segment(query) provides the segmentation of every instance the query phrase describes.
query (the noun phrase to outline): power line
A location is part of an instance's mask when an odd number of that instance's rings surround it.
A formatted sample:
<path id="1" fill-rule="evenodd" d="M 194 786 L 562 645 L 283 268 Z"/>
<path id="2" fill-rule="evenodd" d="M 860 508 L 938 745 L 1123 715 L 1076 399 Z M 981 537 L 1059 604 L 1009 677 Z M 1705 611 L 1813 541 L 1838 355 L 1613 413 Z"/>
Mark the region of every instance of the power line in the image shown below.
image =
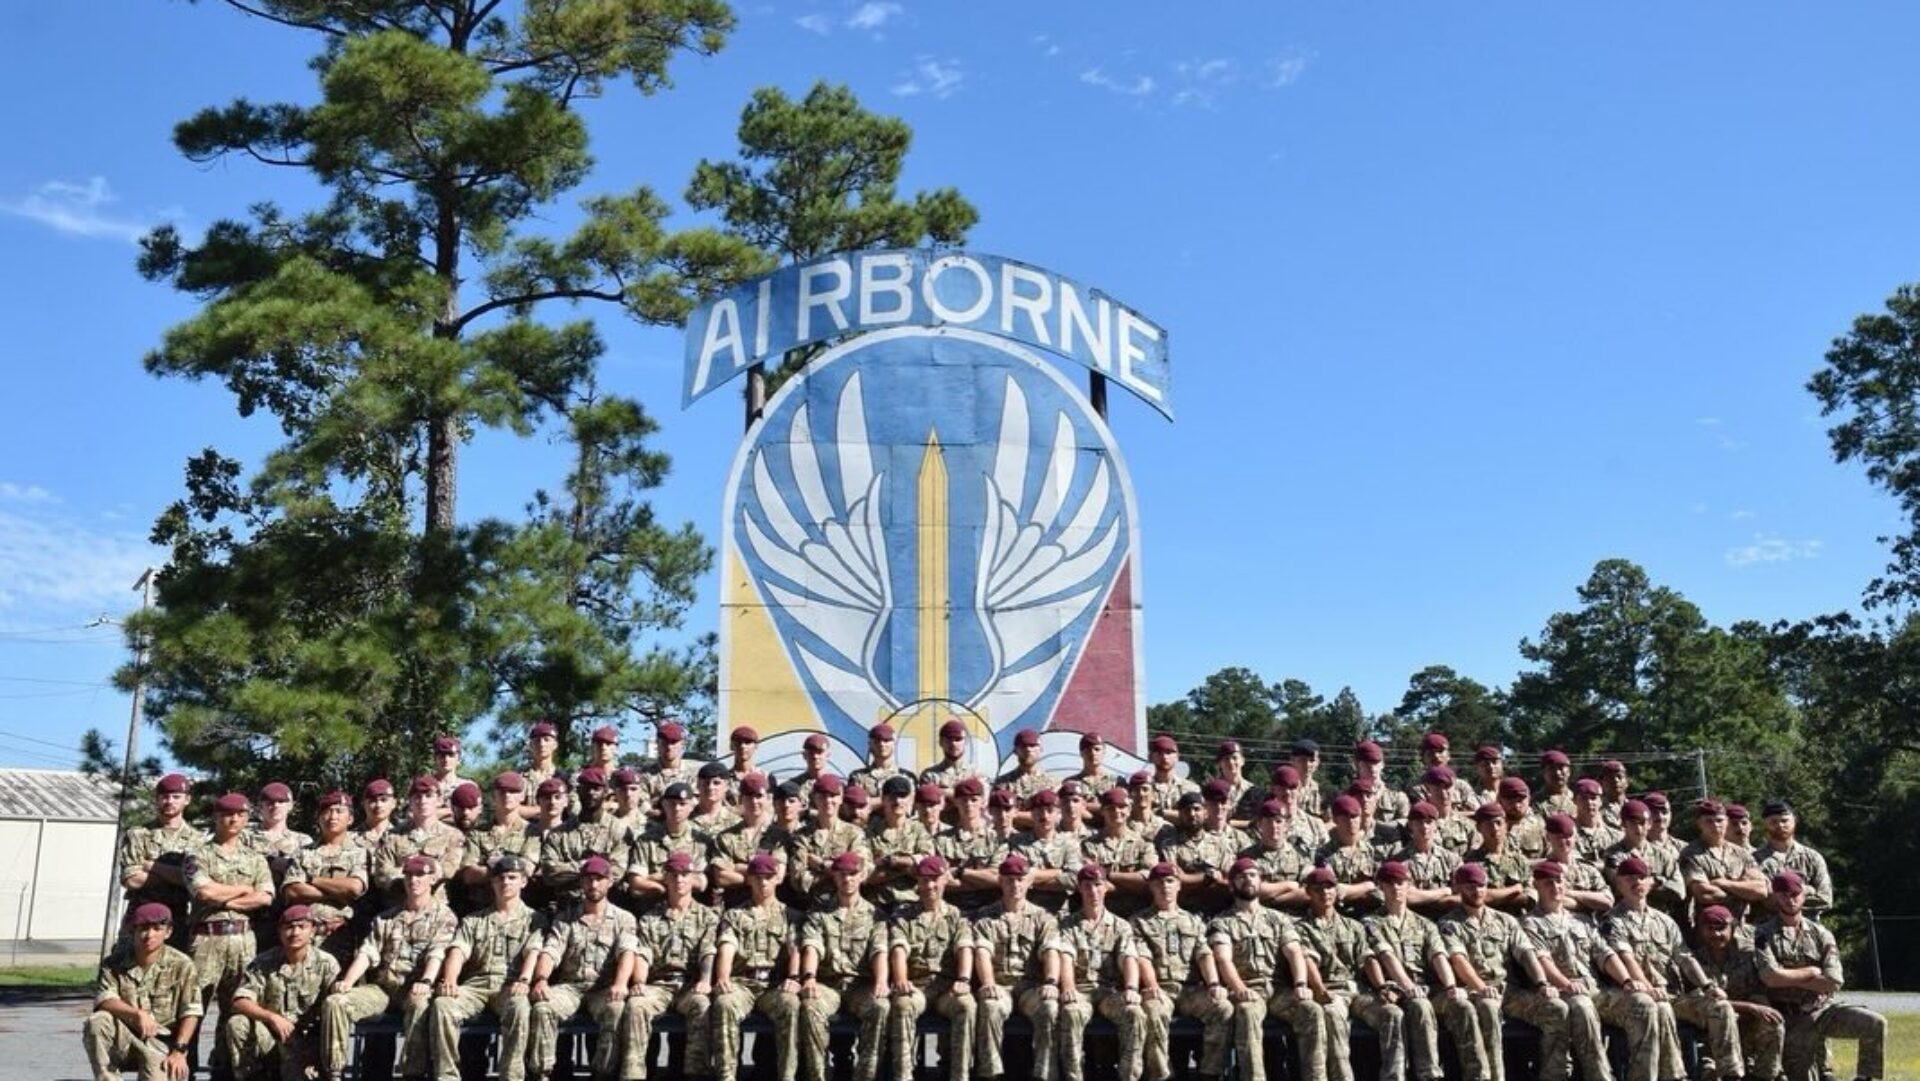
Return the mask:
<path id="1" fill-rule="evenodd" d="M 73 744 L 56 742 L 6 731 L 0 729 L 0 737 L 40 744 L 62 750 L 71 751 L 76 749 Z"/>
<path id="2" fill-rule="evenodd" d="M 110 688 L 113 684 L 103 681 L 91 681 L 56 679 L 47 678 L 0 675 L 0 682 L 7 682 L 97 688 Z"/>

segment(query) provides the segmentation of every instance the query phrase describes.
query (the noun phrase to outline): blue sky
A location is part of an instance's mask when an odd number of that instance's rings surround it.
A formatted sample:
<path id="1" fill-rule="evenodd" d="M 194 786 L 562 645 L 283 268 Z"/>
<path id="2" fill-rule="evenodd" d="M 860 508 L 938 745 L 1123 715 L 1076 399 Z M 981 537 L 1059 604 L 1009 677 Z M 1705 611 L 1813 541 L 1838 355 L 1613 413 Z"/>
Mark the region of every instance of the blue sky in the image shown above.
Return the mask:
<path id="1" fill-rule="evenodd" d="M 647 184 L 677 198 L 696 159 L 730 154 L 738 111 L 754 87 L 838 80 L 916 129 L 906 187 L 957 185 L 983 212 L 972 246 L 1039 264 L 1111 291 L 1170 329 L 1179 422 L 1117 394 L 1112 417 L 1142 505 L 1148 697 L 1165 701 L 1228 663 L 1358 693 L 1370 711 L 1391 709 L 1413 670 L 1437 662 L 1501 685 L 1520 667 L 1516 644 L 1565 607 L 1596 560 L 1623 555 L 1697 602 L 1714 622 L 1800 617 L 1851 606 L 1884 557 L 1875 537 L 1899 527 L 1893 504 L 1831 458 L 1805 383 L 1831 338 L 1920 270 L 1920 202 L 1911 197 L 1920 152 L 1910 135 L 1920 9 L 1909 5 L 1476 5 L 1209 4 L 1171 21 L 1167 4 L 748 3 L 724 53 L 676 66 L 676 89 L 648 100 L 620 87 L 588 106 L 598 167 L 581 194 Z M 65 766 L 83 729 L 124 730 L 128 702 L 103 682 L 125 653 L 114 628 L 84 625 L 130 607 L 152 516 L 178 493 L 183 460 L 206 444 L 253 456 L 275 433 L 238 417 L 218 388 L 149 379 L 139 361 L 191 302 L 136 276 L 132 236 L 163 219 L 195 231 L 264 197 L 301 208 L 315 197 L 301 178 L 240 162 L 195 166 L 171 150 L 171 125 L 209 103 L 310 98 L 309 40 L 213 4 L 36 5 L 15 15 L 15 60 L 0 71 L 0 96 L 17 104 L 0 173 L 0 274 L 13 391 L 0 434 L 0 765 Z M 608 383 L 649 403 L 677 469 L 658 506 L 717 537 L 723 479 L 739 430 L 728 394 L 679 410 L 678 336 L 601 314 Z M 463 459 L 462 516 L 511 513 L 556 470 L 550 446 L 485 439 Z M 713 625 L 711 588 L 692 622 Z"/>

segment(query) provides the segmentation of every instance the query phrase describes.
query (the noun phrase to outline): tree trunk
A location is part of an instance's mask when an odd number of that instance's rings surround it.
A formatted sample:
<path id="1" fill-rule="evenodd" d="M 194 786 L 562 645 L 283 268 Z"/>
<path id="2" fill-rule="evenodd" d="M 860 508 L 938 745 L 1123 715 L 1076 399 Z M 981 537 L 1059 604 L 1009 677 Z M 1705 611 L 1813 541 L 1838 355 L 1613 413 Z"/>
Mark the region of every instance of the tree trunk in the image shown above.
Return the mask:
<path id="1" fill-rule="evenodd" d="M 446 534 L 452 531 L 455 521 L 455 508 L 458 432 L 457 418 L 448 413 L 430 418 L 428 426 L 428 447 L 425 489 L 426 509 L 426 531 L 431 534 Z"/>

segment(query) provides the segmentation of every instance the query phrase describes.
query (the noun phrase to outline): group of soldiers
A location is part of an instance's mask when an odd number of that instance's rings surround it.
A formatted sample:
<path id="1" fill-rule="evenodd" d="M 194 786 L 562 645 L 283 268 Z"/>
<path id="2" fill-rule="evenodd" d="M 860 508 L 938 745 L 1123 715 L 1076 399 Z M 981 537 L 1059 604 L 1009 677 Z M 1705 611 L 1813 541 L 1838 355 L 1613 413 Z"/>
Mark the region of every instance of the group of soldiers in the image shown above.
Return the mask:
<path id="1" fill-rule="evenodd" d="M 375 778 L 354 799 L 336 790 L 318 798 L 312 836 L 291 828 L 292 792 L 281 783 L 213 800 L 210 835 L 186 822 L 190 783 L 172 774 L 155 787 L 155 823 L 129 832 L 120 857 L 129 913 L 123 941 L 103 965 L 84 1041 L 97 1077 L 184 1078 L 201 1016 L 216 1009 L 215 1075 L 340 1078 L 356 1023 L 385 1014 L 397 1020 L 399 1074 L 456 1081 L 461 1027 L 484 1013 L 496 1019 L 502 1081 L 549 1078 L 563 1025 L 580 1015 L 595 1022 L 591 1074 L 606 1081 L 646 1078 L 654 1026 L 670 1011 L 683 1020 L 686 1075 L 734 1081 L 748 1015 L 767 1019 L 778 1078 L 824 1081 L 834 1016 L 856 1022 L 855 1081 L 912 1078 L 921 1017 L 944 1018 L 941 1060 L 950 1081 L 1005 1076 L 1007 1022 L 1017 1012 L 1031 1029 L 1030 1077 L 1083 1081 L 1087 1027 L 1097 1013 L 1117 1029 L 1119 1077 L 1160 1081 L 1174 1074 L 1173 1019 L 1200 1026 L 1199 1075 L 1264 1079 L 1266 1020 L 1290 1030 L 1301 1081 L 1352 1081 L 1352 1019 L 1376 1034 L 1381 1081 L 1438 1081 L 1445 1032 L 1465 1081 L 1504 1081 L 1503 1021 L 1537 1027 L 1542 1081 L 1615 1081 L 1601 1042 L 1602 1025 L 1625 1034 L 1628 1081 L 1685 1078 L 1679 1023 L 1701 1030 L 1706 1081 L 1811 1081 L 1827 1070 L 1826 1038 L 1857 1039 L 1859 1077 L 1881 1078 L 1885 1019 L 1836 999 L 1844 978 L 1834 938 L 1817 920 L 1834 898 L 1824 858 L 1798 840 L 1792 807 L 1767 801 L 1756 840 L 1746 809 L 1704 799 L 1692 805 L 1693 840 L 1680 840 L 1665 796 L 1635 791 L 1618 761 L 1576 781 L 1566 754 L 1545 752 L 1536 789 L 1488 746 L 1458 775 L 1444 734 L 1427 734 L 1412 786 L 1391 788 L 1378 743 L 1355 744 L 1347 788 L 1323 790 L 1319 746 L 1303 739 L 1261 785 L 1246 774 L 1242 748 L 1222 741 L 1205 783 L 1193 781 L 1172 736 L 1151 739 L 1148 770 L 1114 775 L 1099 735 L 1080 739 L 1081 769 L 1065 778 L 1041 770 L 1038 732 L 1016 733 L 1012 769 L 990 778 L 967 766 L 968 732 L 957 720 L 939 729 L 942 762 L 917 775 L 899 764 L 891 726 L 871 729 L 866 765 L 844 779 L 828 771 L 825 736 L 806 740 L 803 770 L 778 780 L 756 766 L 757 732 L 733 728 L 726 760 L 691 763 L 679 724 L 660 725 L 655 755 L 638 768 L 619 765 L 617 729 L 596 730 L 585 766 L 559 769 L 552 725 L 531 728 L 528 765 L 480 785 L 460 777 L 460 743 L 438 740 L 435 771 L 406 785 L 404 817 L 393 785 Z"/>

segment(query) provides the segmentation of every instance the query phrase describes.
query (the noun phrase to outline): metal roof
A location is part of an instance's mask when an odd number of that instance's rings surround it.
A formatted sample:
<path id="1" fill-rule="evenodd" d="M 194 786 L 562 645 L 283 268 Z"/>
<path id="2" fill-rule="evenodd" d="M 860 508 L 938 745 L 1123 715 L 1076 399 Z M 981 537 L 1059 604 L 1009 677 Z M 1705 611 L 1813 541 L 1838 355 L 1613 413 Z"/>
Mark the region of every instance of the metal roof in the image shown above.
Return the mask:
<path id="1" fill-rule="evenodd" d="M 112 786 L 75 770 L 0 768 L 0 819 L 35 819 L 46 818 L 114 822 L 116 815 L 116 806 Z"/>

